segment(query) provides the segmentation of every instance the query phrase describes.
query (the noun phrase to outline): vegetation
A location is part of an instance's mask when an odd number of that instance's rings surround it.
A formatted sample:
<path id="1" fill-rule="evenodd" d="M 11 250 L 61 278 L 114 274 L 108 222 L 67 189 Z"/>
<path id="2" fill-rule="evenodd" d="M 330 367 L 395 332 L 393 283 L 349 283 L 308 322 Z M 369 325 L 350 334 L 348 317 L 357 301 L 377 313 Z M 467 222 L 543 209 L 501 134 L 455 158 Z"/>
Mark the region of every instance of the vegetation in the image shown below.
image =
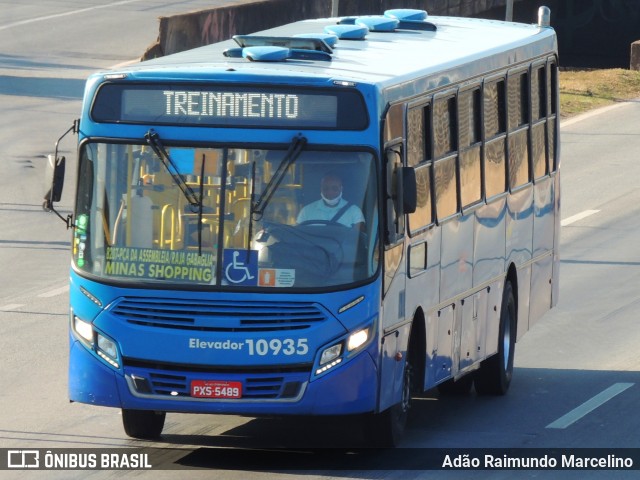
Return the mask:
<path id="1" fill-rule="evenodd" d="M 602 70 L 561 70 L 560 75 L 560 109 L 562 118 L 567 118 L 593 109 L 612 104 L 616 102 L 636 99 L 640 99 L 640 71 L 636 71 L 621 69 L 606 69 Z"/>

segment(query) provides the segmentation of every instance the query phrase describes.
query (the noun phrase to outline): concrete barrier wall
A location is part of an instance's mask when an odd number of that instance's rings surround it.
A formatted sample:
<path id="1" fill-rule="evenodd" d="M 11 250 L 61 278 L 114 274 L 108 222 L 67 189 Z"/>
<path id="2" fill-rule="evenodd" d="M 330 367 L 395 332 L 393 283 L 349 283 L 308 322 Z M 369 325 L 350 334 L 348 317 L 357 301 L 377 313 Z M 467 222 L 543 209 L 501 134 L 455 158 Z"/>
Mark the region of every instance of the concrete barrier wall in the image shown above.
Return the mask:
<path id="1" fill-rule="evenodd" d="M 640 38 L 640 1 L 636 0 L 522 0 L 514 9 L 514 21 L 534 23 L 537 10 L 540 5 L 545 5 L 551 9 L 551 24 L 558 36 L 560 65 L 564 67 L 591 68 L 629 68 L 631 44 Z M 483 18 L 503 18 L 503 8 L 482 13 Z"/>
<path id="2" fill-rule="evenodd" d="M 143 60 L 178 52 L 228 39 L 237 34 L 247 34 L 304 19 L 315 18 L 325 18 L 331 16 L 331 0 L 263 0 L 239 2 L 235 5 L 222 7 L 179 15 L 160 18 L 159 36 L 157 42 L 144 53 Z M 352 15 L 379 14 L 390 8 L 414 8 L 427 10 L 430 15 L 472 16 L 487 10 L 505 6 L 506 0 L 340 0 L 338 15 L 343 16 Z"/>

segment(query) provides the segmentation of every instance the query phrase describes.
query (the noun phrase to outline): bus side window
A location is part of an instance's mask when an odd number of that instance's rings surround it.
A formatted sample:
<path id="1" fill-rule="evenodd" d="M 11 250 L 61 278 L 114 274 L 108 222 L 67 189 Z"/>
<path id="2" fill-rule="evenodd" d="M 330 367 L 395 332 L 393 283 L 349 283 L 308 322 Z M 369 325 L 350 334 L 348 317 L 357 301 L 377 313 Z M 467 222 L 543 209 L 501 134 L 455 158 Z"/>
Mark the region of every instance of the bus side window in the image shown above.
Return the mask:
<path id="1" fill-rule="evenodd" d="M 532 168 L 534 179 L 538 179 L 543 177 L 548 173 L 546 136 L 547 96 L 546 65 L 542 64 L 533 67 L 531 75 L 531 104 L 532 108 L 531 117 L 531 148 Z"/>
<path id="2" fill-rule="evenodd" d="M 529 116 L 529 90 L 528 71 L 521 71 L 509 74 L 507 79 L 508 83 L 508 156 L 509 188 L 514 189 L 528 183 L 530 179 L 529 170 L 528 128 Z"/>
<path id="3" fill-rule="evenodd" d="M 481 143 L 480 88 L 475 88 L 460 92 L 458 96 L 458 118 L 460 137 L 460 158 L 459 163 L 461 199 L 462 208 L 478 203 L 482 198 L 481 153 Z"/>
<path id="4" fill-rule="evenodd" d="M 432 162 L 431 163 L 433 145 L 431 131 L 431 104 L 423 104 L 409 109 L 407 119 L 407 162 L 410 167 L 415 167 L 417 198 L 416 212 L 410 214 L 408 219 L 410 235 L 414 235 L 433 223 L 433 218 L 431 194 Z"/>
<path id="5" fill-rule="evenodd" d="M 505 160 L 506 150 L 505 146 L 506 130 L 505 87 L 505 82 L 503 78 L 485 83 L 483 91 L 485 156 L 484 160 L 485 188 L 486 199 L 490 199 L 495 196 L 504 193 L 506 189 L 506 164 Z"/>
<path id="6" fill-rule="evenodd" d="M 458 213 L 458 190 L 457 153 L 458 147 L 457 142 L 458 138 L 457 127 L 457 100 L 455 95 L 449 95 L 438 98 L 434 101 L 433 118 L 435 194 L 436 212 L 438 221 L 444 220 Z"/>
<path id="7" fill-rule="evenodd" d="M 547 101 L 549 106 L 549 114 L 547 122 L 547 140 L 548 148 L 549 170 L 555 172 L 558 167 L 558 160 L 556 157 L 557 130 L 558 116 L 557 112 L 558 92 L 558 74 L 557 65 L 553 59 L 548 65 L 548 86 L 547 91 L 549 92 Z"/>

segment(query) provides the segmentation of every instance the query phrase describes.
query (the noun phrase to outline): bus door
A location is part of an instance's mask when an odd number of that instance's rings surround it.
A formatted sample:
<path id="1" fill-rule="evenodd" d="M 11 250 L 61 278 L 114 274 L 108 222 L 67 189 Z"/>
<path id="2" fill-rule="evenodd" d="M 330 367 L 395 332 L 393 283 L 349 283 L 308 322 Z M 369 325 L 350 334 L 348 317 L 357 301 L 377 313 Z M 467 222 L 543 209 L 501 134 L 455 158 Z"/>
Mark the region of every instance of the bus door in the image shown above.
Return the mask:
<path id="1" fill-rule="evenodd" d="M 403 372 L 412 318 L 407 318 L 406 299 L 407 276 L 405 235 L 405 214 L 415 210 L 415 174 L 412 168 L 404 167 L 402 142 L 387 146 L 384 159 L 385 163 L 384 198 L 385 211 L 384 232 L 385 241 L 383 269 L 383 299 L 381 311 L 382 341 L 380 406 L 381 411 L 399 402 L 403 378 Z"/>

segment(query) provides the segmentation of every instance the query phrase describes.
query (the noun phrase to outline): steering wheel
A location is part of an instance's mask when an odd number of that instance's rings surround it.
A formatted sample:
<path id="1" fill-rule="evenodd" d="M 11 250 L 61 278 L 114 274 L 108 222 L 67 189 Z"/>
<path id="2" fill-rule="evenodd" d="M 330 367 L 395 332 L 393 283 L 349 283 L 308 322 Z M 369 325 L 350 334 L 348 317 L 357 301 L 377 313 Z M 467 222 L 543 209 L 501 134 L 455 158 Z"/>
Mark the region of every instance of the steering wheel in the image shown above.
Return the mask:
<path id="1" fill-rule="evenodd" d="M 298 226 L 313 225 L 336 225 L 340 226 L 344 228 L 350 228 L 345 225 L 336 221 L 328 220 L 323 220 L 317 219 L 319 220 L 308 220 L 301 222 L 297 224 Z"/>

